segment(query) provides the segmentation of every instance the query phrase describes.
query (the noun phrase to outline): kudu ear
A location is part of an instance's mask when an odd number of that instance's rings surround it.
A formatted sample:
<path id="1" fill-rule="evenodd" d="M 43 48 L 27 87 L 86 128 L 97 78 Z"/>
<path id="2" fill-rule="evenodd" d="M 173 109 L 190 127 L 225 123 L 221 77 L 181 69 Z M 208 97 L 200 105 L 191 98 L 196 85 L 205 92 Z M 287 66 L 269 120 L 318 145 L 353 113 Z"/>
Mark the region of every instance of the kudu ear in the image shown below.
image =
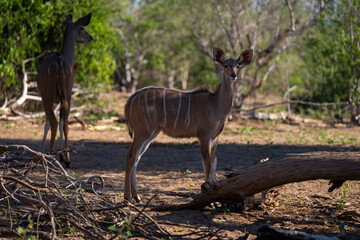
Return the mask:
<path id="1" fill-rule="evenodd" d="M 72 23 L 72 18 L 73 18 L 71 14 L 69 14 L 66 18 L 65 22 L 64 23 L 65 26 L 70 25 L 68 24 Z"/>
<path id="2" fill-rule="evenodd" d="M 215 47 L 214 46 L 213 53 L 213 59 L 216 64 L 221 65 L 222 65 L 222 64 L 224 60 L 224 51 L 222 49 Z"/>
<path id="3" fill-rule="evenodd" d="M 89 15 L 84 16 L 76 21 L 75 24 L 78 26 L 86 26 L 90 23 L 91 17 L 91 13 L 87 14 Z"/>
<path id="4" fill-rule="evenodd" d="M 239 65 L 246 65 L 251 63 L 253 55 L 253 50 L 251 49 L 247 49 L 242 52 L 237 60 Z"/>

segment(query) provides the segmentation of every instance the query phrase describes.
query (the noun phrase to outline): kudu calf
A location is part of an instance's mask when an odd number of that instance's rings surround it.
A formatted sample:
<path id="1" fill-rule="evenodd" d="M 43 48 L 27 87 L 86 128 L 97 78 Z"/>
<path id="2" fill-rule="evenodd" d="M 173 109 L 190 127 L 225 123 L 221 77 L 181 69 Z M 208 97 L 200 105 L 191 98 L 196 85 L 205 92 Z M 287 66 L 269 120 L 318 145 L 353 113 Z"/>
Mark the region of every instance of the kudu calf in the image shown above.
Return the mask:
<path id="1" fill-rule="evenodd" d="M 161 131 L 170 136 L 175 137 L 197 137 L 200 143 L 202 159 L 205 175 L 205 181 L 214 181 L 217 161 L 216 157 L 217 137 L 222 131 L 227 121 L 232 106 L 233 98 L 233 85 L 241 68 L 250 63 L 252 59 L 253 53 L 251 49 L 243 51 L 240 55 L 238 59 L 230 59 L 224 60 L 224 51 L 218 48 L 213 48 L 213 54 L 215 63 L 221 68 L 222 75 L 221 82 L 217 89 L 214 93 L 204 90 L 194 90 L 189 92 L 185 92 L 171 89 L 152 87 L 143 88 L 132 95 L 128 100 L 125 106 L 125 117 L 129 130 L 130 135 L 133 136 L 133 141 L 127 154 L 126 165 L 124 199 L 131 200 L 131 194 L 138 203 L 141 200 L 137 193 L 136 176 L 136 169 L 139 161 L 142 155 L 147 149 L 151 143 Z"/>
<path id="2" fill-rule="evenodd" d="M 60 124 L 59 128 L 60 134 L 60 145 L 63 149 L 63 143 L 62 138 L 64 132 L 65 140 L 65 147 L 68 148 L 68 118 L 70 110 L 72 89 L 74 83 L 72 66 L 73 66 L 75 59 L 75 42 L 82 43 L 91 43 L 93 38 L 83 29 L 89 24 L 91 17 L 91 12 L 74 23 L 72 21 L 72 15 L 68 15 L 65 22 L 65 30 L 62 48 L 59 53 L 55 53 L 44 60 L 38 69 L 37 86 L 42 99 L 43 108 L 46 116 L 46 121 L 43 138 L 41 146 L 41 151 L 44 152 L 44 146 L 49 128 L 49 124 L 51 127 L 51 138 L 49 151 L 53 151 L 56 134 L 57 132 L 58 122 L 54 113 L 54 103 L 60 102 Z M 68 168 L 70 164 L 69 151 L 65 153 L 65 164 Z M 60 159 L 64 160 L 63 155 L 60 155 Z"/>

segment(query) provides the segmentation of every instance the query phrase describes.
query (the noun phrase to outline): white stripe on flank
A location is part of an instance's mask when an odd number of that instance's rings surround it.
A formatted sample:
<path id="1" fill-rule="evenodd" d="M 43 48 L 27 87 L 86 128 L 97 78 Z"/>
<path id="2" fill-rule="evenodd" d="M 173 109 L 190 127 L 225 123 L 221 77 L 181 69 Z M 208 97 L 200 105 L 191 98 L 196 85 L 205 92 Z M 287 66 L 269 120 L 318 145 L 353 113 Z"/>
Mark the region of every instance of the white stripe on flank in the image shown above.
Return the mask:
<path id="1" fill-rule="evenodd" d="M 183 93 L 179 92 L 179 103 L 178 107 L 177 114 L 174 124 L 174 128 L 176 128 L 177 121 L 180 113 L 181 104 L 181 100 L 182 94 Z"/>
<path id="2" fill-rule="evenodd" d="M 134 92 L 134 94 L 130 104 L 130 111 L 131 111 L 133 103 L 138 96 L 145 90 L 150 89 L 159 90 L 163 90 L 163 98 L 164 122 L 164 126 L 166 123 L 166 91 L 171 91 L 178 92 L 180 97 L 179 102 L 179 106 L 182 106 L 181 105 L 181 94 L 188 94 L 189 102 L 187 114 L 185 121 L 185 123 L 187 127 L 189 126 L 191 122 L 191 115 L 190 117 L 191 110 L 191 94 L 197 91 L 199 91 L 198 89 L 194 89 L 190 91 L 182 91 L 175 89 L 170 89 L 158 87 L 150 86 L 139 89 L 135 94 Z M 154 100 L 154 113 L 155 121 L 157 116 L 156 109 L 156 93 L 154 90 L 153 102 Z M 177 120 L 179 116 L 180 107 L 178 109 L 178 114 L 175 121 L 174 127 L 176 127 L 177 121 Z M 148 108 L 146 108 L 146 113 L 148 117 L 147 119 L 150 119 L 150 114 Z M 147 94 L 145 97 L 146 107 L 147 107 Z M 149 129 L 149 125 L 148 121 L 145 120 L 148 129 Z"/>
<path id="3" fill-rule="evenodd" d="M 136 98 L 139 94 L 141 91 L 137 91 L 139 92 L 136 92 L 130 104 L 129 110 L 130 109 L 131 111 L 133 103 L 134 102 Z M 130 117 L 130 114 L 129 115 Z"/>
<path id="4" fill-rule="evenodd" d="M 153 91 L 153 100 L 154 110 L 153 108 L 154 116 L 154 122 L 158 121 L 157 120 L 157 116 L 156 113 L 157 115 L 156 110 L 156 91 Z"/>
<path id="5" fill-rule="evenodd" d="M 147 119 L 145 115 L 146 114 L 141 114 L 144 122 L 148 131 L 149 132 L 150 132 L 149 128 L 149 124 Z M 142 92 L 137 95 L 139 95 L 138 100 L 138 104 L 141 109 L 141 105 L 142 106 L 140 101 L 141 99 L 141 94 L 145 91 L 142 91 Z M 144 104 L 143 106 L 147 111 L 147 105 L 146 103 L 144 107 Z M 145 96 L 145 102 L 146 100 L 146 95 Z M 144 92 L 146 93 L 146 91 Z"/>
<path id="6" fill-rule="evenodd" d="M 165 100 L 166 102 L 165 93 L 166 89 L 164 87 L 163 92 L 163 101 L 164 115 L 164 125 L 166 125 L 166 105 Z"/>
<path id="7" fill-rule="evenodd" d="M 150 86 L 149 87 L 145 87 L 141 89 L 140 89 L 135 93 L 133 94 L 134 98 L 133 97 L 132 101 L 130 105 L 130 110 L 134 101 L 141 92 L 147 89 L 151 89 L 156 87 Z"/>
<path id="8" fill-rule="evenodd" d="M 131 96 L 134 96 L 130 104 L 129 111 L 129 117 L 130 119 L 132 108 L 132 106 L 136 98 L 146 89 L 152 88 L 154 87 L 147 87 L 143 88 L 139 90 Z M 144 120 L 147 126 L 148 131 L 149 129 L 149 127 L 147 122 L 145 118 Z M 140 102 L 140 98 L 139 96 L 138 102 L 139 106 L 141 106 L 139 100 Z"/>
<path id="9" fill-rule="evenodd" d="M 190 117 L 191 103 L 191 94 L 188 95 L 189 98 L 188 109 L 186 118 L 185 123 L 187 127 L 190 125 Z"/>
<path id="10" fill-rule="evenodd" d="M 146 115 L 147 119 L 146 117 L 147 121 L 147 125 L 150 127 L 151 126 L 149 126 L 151 122 L 150 118 L 149 109 L 147 97 L 148 93 L 147 95 L 148 91 L 145 91 L 145 106 L 144 106 L 146 110 Z M 149 127 L 148 130 L 149 132 Z"/>

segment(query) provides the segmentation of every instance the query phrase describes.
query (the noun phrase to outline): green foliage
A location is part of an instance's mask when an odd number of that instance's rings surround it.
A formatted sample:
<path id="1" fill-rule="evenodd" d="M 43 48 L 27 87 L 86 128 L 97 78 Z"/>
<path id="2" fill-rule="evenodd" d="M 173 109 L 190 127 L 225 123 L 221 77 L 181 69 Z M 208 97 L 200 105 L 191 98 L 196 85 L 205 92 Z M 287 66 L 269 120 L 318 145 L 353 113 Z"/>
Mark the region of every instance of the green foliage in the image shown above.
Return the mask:
<path id="1" fill-rule="evenodd" d="M 132 223 L 128 220 L 127 219 L 121 227 L 118 227 L 114 225 L 108 227 L 108 230 L 115 232 L 116 234 L 121 236 L 123 240 L 124 239 L 128 239 L 132 236 L 131 231 L 132 227 L 131 225 Z"/>
<path id="2" fill-rule="evenodd" d="M 3 96 L 5 90 L 14 89 L 19 89 L 19 85 L 16 80 L 21 68 L 21 62 L 26 58 L 32 56 L 41 51 L 41 45 L 48 40 L 50 28 L 54 25 L 51 16 L 54 9 L 52 5 L 48 3 L 44 4 L 42 0 L 22 1 L 14 1 L 0 0 L 0 26 L 0 78 L 0 100 Z"/>
<path id="3" fill-rule="evenodd" d="M 337 209 L 342 210 L 345 208 L 347 202 L 348 194 L 350 191 L 349 185 L 346 181 L 343 185 L 341 194 L 340 195 L 340 199 L 339 199 L 335 202 L 337 203 L 336 206 Z"/>
<path id="4" fill-rule="evenodd" d="M 30 214 L 27 216 L 28 224 L 26 228 L 24 228 L 20 226 L 17 229 L 17 233 L 22 236 L 22 239 L 31 240 L 35 240 L 36 238 L 35 236 L 31 235 L 27 235 L 27 230 L 30 229 L 30 230 L 33 229 L 34 221 L 33 223 L 32 215 Z"/>
<path id="5" fill-rule="evenodd" d="M 349 89 L 356 87 L 350 83 L 355 78 L 356 68 L 360 63 L 353 59 L 359 59 L 360 53 L 358 48 L 352 46 L 355 41 L 351 38 L 350 29 L 350 22 L 354 22 L 353 23 L 355 34 L 359 35 L 359 17 L 350 13 L 346 5 L 354 7 L 357 5 L 356 1 L 351 0 L 347 1 L 334 3 L 330 9 L 329 14 L 323 17 L 318 23 L 318 27 L 312 29 L 305 35 L 303 45 L 299 52 L 306 70 L 304 71 L 297 71 L 291 79 L 291 85 L 296 85 L 300 87 L 294 93 L 293 98 L 310 100 L 316 102 L 332 102 L 347 101 L 349 98 Z M 360 95 L 357 91 L 354 101 L 358 101 Z"/>
<path id="6" fill-rule="evenodd" d="M 85 45 L 77 44 L 76 49 L 75 80 L 83 85 L 94 86 L 101 83 L 106 84 L 111 83 L 111 78 L 115 66 L 111 51 L 116 44 L 115 34 L 111 31 L 111 26 L 114 15 L 118 10 L 117 5 L 105 0 L 77 1 L 66 0 L 62 1 L 50 0 L 51 1 L 32 0 L 30 1 L 26 0 L 10 1 L 0 0 L 0 7 L 2 10 L 0 13 L 0 80 L 0 100 L 6 96 L 11 97 L 20 90 L 22 77 L 21 68 L 21 64 L 24 59 L 33 57 L 46 50 L 57 51 L 61 49 L 64 28 L 63 23 L 68 14 L 72 14 L 74 21 L 91 11 L 92 17 L 90 24 L 85 29 L 94 37 L 94 41 L 89 45 Z M 42 59 L 38 62 L 31 62 L 32 66 L 27 66 L 29 71 L 34 71 Z"/>
<path id="7" fill-rule="evenodd" d="M 214 90 L 220 81 L 217 68 L 209 56 L 209 49 L 215 46 L 223 48 L 227 58 L 232 56 L 229 41 L 224 26 L 232 33 L 238 26 L 245 31 L 235 38 L 241 39 L 242 44 L 236 43 L 236 54 L 243 48 L 248 47 L 248 39 L 253 33 L 252 27 L 257 20 L 262 1 L 247 0 L 238 5 L 234 6 L 225 2 L 213 1 L 167 0 L 136 1 L 120 0 L 116 1 L 104 0 L 72 0 L 56 1 L 24 0 L 10 1 L 0 0 L 0 80 L 0 102 L 5 96 L 11 98 L 19 94 L 22 79 L 21 66 L 22 60 L 33 57 L 46 50 L 57 51 L 62 47 L 63 23 L 67 14 L 72 14 L 74 21 L 91 11 L 92 19 L 86 30 L 95 38 L 91 44 L 80 44 L 76 45 L 75 81 L 82 85 L 98 91 L 108 87 L 113 82 L 115 67 L 121 78 L 125 78 L 126 57 L 130 58 L 130 66 L 135 69 L 138 80 L 137 87 L 152 85 L 167 85 L 169 77 L 174 71 L 174 86 L 180 89 L 184 73 L 188 73 L 188 88 L 207 87 Z M 321 102 L 347 101 L 350 94 L 355 102 L 360 100 L 360 95 L 355 83 L 359 81 L 360 53 L 357 43 L 360 30 L 359 23 L 358 4 L 356 0 L 347 0 L 333 3 L 314 29 L 307 29 L 302 38 L 293 38 L 290 50 L 279 56 L 277 66 L 263 86 L 263 92 L 275 92 L 283 95 L 287 89 L 287 78 L 296 89 L 291 92 L 291 98 Z M 280 29 L 288 28 L 289 13 L 285 3 L 273 1 L 265 5 L 259 22 L 255 49 L 255 55 L 268 46 L 277 30 L 278 24 Z M 294 16 L 301 24 L 309 18 L 308 1 L 294 4 Z M 247 68 L 243 92 L 250 86 L 259 66 L 255 62 Z M 241 19 L 235 24 L 231 15 L 231 10 L 243 8 Z M 28 70 L 34 71 L 41 60 L 29 63 Z M 301 109 L 304 113 L 311 114 L 318 109 Z M 144 53 L 141 66 L 136 69 L 139 64 L 137 57 Z M 265 73 L 267 66 L 258 71 L 261 78 Z M 222 13 L 224 23 L 220 21 L 218 11 Z M 268 64 L 273 64 L 276 59 L 272 59 Z M 117 30 L 124 32 L 123 37 Z M 279 22 L 277 15 L 283 20 Z M 280 50 L 278 45 L 274 51 Z"/>
<path id="8" fill-rule="evenodd" d="M 225 202 L 226 203 L 222 204 L 222 211 L 225 216 L 227 214 L 230 213 L 230 210 L 227 203 Z"/>

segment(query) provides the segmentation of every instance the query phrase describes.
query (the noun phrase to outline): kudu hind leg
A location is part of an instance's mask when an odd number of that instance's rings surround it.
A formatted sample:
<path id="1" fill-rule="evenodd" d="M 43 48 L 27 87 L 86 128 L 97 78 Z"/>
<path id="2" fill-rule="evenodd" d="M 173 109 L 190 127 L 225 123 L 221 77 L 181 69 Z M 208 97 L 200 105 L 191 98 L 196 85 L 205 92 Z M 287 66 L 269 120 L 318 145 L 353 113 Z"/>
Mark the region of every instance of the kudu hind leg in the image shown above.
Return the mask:
<path id="1" fill-rule="evenodd" d="M 135 166 L 139 162 L 140 158 L 140 154 L 142 150 L 143 142 L 144 141 L 141 141 L 135 137 L 131 145 L 130 149 L 127 154 L 126 164 L 125 175 L 125 181 L 124 198 L 129 201 L 131 200 L 131 195 L 134 196 L 134 187 L 136 192 L 136 170 L 135 172 L 133 171 Z"/>
<path id="2" fill-rule="evenodd" d="M 134 140 L 129 151 L 127 155 L 126 167 L 125 180 L 125 188 L 124 195 L 125 199 L 130 200 L 130 190 L 132 197 L 138 202 L 142 201 L 141 200 L 141 199 L 138 195 L 137 189 L 136 176 L 137 166 L 141 158 L 141 157 L 148 148 L 151 143 L 156 137 L 159 133 L 161 131 L 157 130 L 147 137 L 148 138 L 142 137 L 134 137 Z"/>
<path id="3" fill-rule="evenodd" d="M 41 148 L 43 148 L 45 143 L 47 132 L 49 128 L 48 124 L 50 123 L 51 135 L 49 150 L 49 152 L 52 152 L 54 148 L 55 140 L 57 132 L 58 124 L 56 117 L 52 108 L 52 104 L 46 104 L 45 106 L 44 104 L 44 109 L 47 121 L 46 125 L 45 125 L 43 141 Z"/>
<path id="4" fill-rule="evenodd" d="M 48 132 L 50 127 L 50 123 L 48 119 L 46 117 L 46 122 L 44 128 L 44 133 L 43 138 L 40 149 L 41 152 L 44 153 L 45 144 Z"/>
<path id="5" fill-rule="evenodd" d="M 61 107 L 60 110 L 60 128 L 59 126 L 60 134 L 60 148 L 63 149 L 63 135 L 64 133 L 65 141 L 65 147 L 67 151 L 69 147 L 68 140 L 68 124 L 69 108 L 67 103 L 66 106 L 67 107 Z M 64 158 L 64 154 L 61 154 L 60 156 L 60 160 L 65 162 L 66 167 L 70 167 L 70 155 L 68 151 L 65 154 L 65 160 Z"/>

